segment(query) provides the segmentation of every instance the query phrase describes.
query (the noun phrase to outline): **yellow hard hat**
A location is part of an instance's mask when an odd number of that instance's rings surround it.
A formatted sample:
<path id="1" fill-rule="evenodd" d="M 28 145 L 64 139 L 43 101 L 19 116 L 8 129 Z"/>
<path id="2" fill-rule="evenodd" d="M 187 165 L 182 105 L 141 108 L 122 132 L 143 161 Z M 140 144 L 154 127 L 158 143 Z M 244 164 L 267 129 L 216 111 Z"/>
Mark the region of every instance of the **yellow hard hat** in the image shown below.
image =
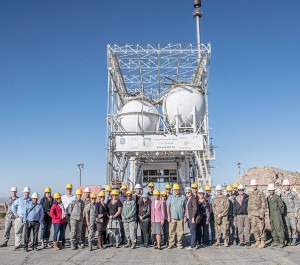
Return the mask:
<path id="1" fill-rule="evenodd" d="M 115 189 L 114 189 L 111 194 L 114 195 L 118 195 L 118 191 Z"/>
<path id="2" fill-rule="evenodd" d="M 96 193 L 91 193 L 90 198 L 97 198 L 97 197 Z"/>
<path id="3" fill-rule="evenodd" d="M 111 187 L 112 186 L 108 185 L 105 187 L 105 191 L 111 191 Z"/>
<path id="4" fill-rule="evenodd" d="M 105 192 L 103 191 L 101 191 L 98 196 L 101 197 L 105 197 Z"/>
<path id="5" fill-rule="evenodd" d="M 162 191 L 161 194 L 162 195 L 168 196 L 167 195 L 166 191 Z"/>
<path id="6" fill-rule="evenodd" d="M 127 191 L 127 186 L 123 184 L 121 187 L 121 190 L 126 189 Z"/>
<path id="7" fill-rule="evenodd" d="M 195 184 L 194 182 L 191 186 L 191 188 L 196 188 L 197 190 L 198 186 L 196 183 Z"/>
<path id="8" fill-rule="evenodd" d="M 81 189 L 77 189 L 75 194 L 78 195 L 82 195 L 82 190 Z"/>
<path id="9" fill-rule="evenodd" d="M 165 187 L 165 189 L 171 189 L 171 185 L 169 184 L 168 183 Z"/>
<path id="10" fill-rule="evenodd" d="M 238 183 L 236 182 L 234 183 L 233 184 L 233 188 L 238 188 Z"/>
<path id="11" fill-rule="evenodd" d="M 60 193 L 55 193 L 53 197 L 55 199 L 61 198 L 61 197 Z"/>
<path id="12" fill-rule="evenodd" d="M 205 188 L 206 191 L 211 191 L 211 186 L 210 185 L 206 185 Z"/>
<path id="13" fill-rule="evenodd" d="M 152 182 L 151 181 L 148 185 L 148 187 L 154 187 L 154 183 Z"/>
<path id="14" fill-rule="evenodd" d="M 51 189 L 52 188 L 49 187 L 45 188 L 45 193 L 51 193 Z"/>
<path id="15" fill-rule="evenodd" d="M 181 187 L 177 184 L 174 184 L 173 186 L 173 190 L 179 190 L 180 188 Z"/>
<path id="16" fill-rule="evenodd" d="M 227 185 L 226 190 L 229 191 L 233 191 L 233 189 L 231 185 Z"/>
<path id="17" fill-rule="evenodd" d="M 126 193 L 126 197 L 128 195 L 132 195 L 132 191 L 130 190 L 129 189 Z"/>
<path id="18" fill-rule="evenodd" d="M 72 183 L 71 185 L 70 183 L 66 185 L 67 190 L 68 189 L 72 189 L 73 188 Z"/>
<path id="19" fill-rule="evenodd" d="M 160 194 L 159 190 L 154 190 L 153 195 L 160 195 Z"/>

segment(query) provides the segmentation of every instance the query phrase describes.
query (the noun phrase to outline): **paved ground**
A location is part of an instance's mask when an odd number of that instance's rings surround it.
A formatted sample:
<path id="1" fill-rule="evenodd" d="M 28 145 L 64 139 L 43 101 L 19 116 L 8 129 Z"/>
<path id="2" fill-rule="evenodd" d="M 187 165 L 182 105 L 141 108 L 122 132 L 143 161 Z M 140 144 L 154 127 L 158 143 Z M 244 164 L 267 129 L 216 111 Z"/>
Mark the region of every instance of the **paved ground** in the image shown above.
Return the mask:
<path id="1" fill-rule="evenodd" d="M 51 248 L 42 250 L 37 252 L 30 252 L 26 253 L 22 250 L 14 251 L 13 238 L 9 242 L 9 246 L 5 248 L 0 248 L 0 264 L 10 265 L 11 264 L 62 264 L 66 265 L 71 264 L 143 264 L 208 264 L 251 264 L 255 263 L 266 264 L 300 264 L 300 245 L 293 247 L 287 247 L 282 250 L 274 249 L 270 247 L 263 249 L 255 249 L 246 247 L 232 246 L 228 248 L 223 247 L 211 247 L 201 248 L 197 250 L 177 249 L 167 250 L 169 249 L 157 250 L 152 247 L 146 249 L 141 247 L 134 250 L 130 249 L 123 249 L 109 248 L 102 250 L 95 249 L 91 252 L 86 249 L 72 250 L 69 247 L 64 250 L 55 251 Z M 187 243 L 189 239 L 188 234 L 185 234 L 185 242 Z M 0 237 L 2 241 L 4 231 L 0 230 Z"/>

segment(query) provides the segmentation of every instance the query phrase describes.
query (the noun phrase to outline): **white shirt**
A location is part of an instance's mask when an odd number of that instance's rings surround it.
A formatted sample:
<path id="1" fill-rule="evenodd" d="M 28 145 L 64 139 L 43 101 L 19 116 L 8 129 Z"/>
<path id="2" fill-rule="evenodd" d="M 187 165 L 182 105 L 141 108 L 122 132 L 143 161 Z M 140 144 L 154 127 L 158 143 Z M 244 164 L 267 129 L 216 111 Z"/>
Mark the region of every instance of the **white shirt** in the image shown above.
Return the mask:
<path id="1" fill-rule="evenodd" d="M 64 206 L 66 213 L 67 215 L 68 213 L 69 207 L 72 201 L 76 199 L 76 196 L 75 196 L 71 194 L 70 196 L 66 195 L 62 196 L 62 202 Z"/>

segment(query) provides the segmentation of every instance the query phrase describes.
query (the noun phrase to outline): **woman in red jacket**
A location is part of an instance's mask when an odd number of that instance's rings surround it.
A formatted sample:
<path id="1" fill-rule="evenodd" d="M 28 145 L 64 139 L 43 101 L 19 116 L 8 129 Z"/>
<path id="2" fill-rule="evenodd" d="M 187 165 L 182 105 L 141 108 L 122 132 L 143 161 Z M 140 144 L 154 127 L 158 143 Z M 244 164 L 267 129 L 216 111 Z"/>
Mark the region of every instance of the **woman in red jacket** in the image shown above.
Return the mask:
<path id="1" fill-rule="evenodd" d="M 55 250 L 59 250 L 63 248 L 62 245 L 62 241 L 64 237 L 65 231 L 66 213 L 61 199 L 61 195 L 59 193 L 55 193 L 54 196 L 55 202 L 52 206 L 50 211 L 50 215 L 52 219 L 52 223 L 54 228 L 53 241 Z M 60 233 L 59 237 L 59 241 L 57 242 L 58 233 Z"/>

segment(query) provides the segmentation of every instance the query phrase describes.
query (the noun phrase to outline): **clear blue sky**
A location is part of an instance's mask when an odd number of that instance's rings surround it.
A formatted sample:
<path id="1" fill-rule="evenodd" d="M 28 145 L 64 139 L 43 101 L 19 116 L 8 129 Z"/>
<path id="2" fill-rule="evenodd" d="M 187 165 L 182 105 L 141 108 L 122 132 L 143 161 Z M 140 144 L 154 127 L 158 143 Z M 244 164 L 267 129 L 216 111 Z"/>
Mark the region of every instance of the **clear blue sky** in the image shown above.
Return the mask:
<path id="1" fill-rule="evenodd" d="M 106 43 L 117 43 L 196 42 L 195 23 L 193 16 L 192 0 L 160 0 L 142 1 L 138 0 L 114 1 L 89 0 L 17 1 L 0 1 L 0 180 L 0 195 L 7 194 L 11 186 L 18 186 L 20 191 L 26 185 L 31 186 L 32 190 L 42 192 L 46 185 L 62 192 L 67 182 L 79 185 L 77 162 L 83 162 L 87 165 L 83 172 L 83 184 L 105 184 L 105 150 L 107 81 L 106 60 Z M 213 184 L 232 182 L 237 176 L 236 162 L 240 161 L 243 168 L 265 165 L 273 166 L 292 171 L 300 171 L 299 150 L 300 54 L 300 2 L 296 0 L 242 0 L 203 0 L 203 17 L 201 21 L 202 42 L 212 42 L 212 54 L 209 87 L 209 107 L 213 141 L 217 147 L 217 159 L 213 164 L 219 167 L 212 170 Z"/>

